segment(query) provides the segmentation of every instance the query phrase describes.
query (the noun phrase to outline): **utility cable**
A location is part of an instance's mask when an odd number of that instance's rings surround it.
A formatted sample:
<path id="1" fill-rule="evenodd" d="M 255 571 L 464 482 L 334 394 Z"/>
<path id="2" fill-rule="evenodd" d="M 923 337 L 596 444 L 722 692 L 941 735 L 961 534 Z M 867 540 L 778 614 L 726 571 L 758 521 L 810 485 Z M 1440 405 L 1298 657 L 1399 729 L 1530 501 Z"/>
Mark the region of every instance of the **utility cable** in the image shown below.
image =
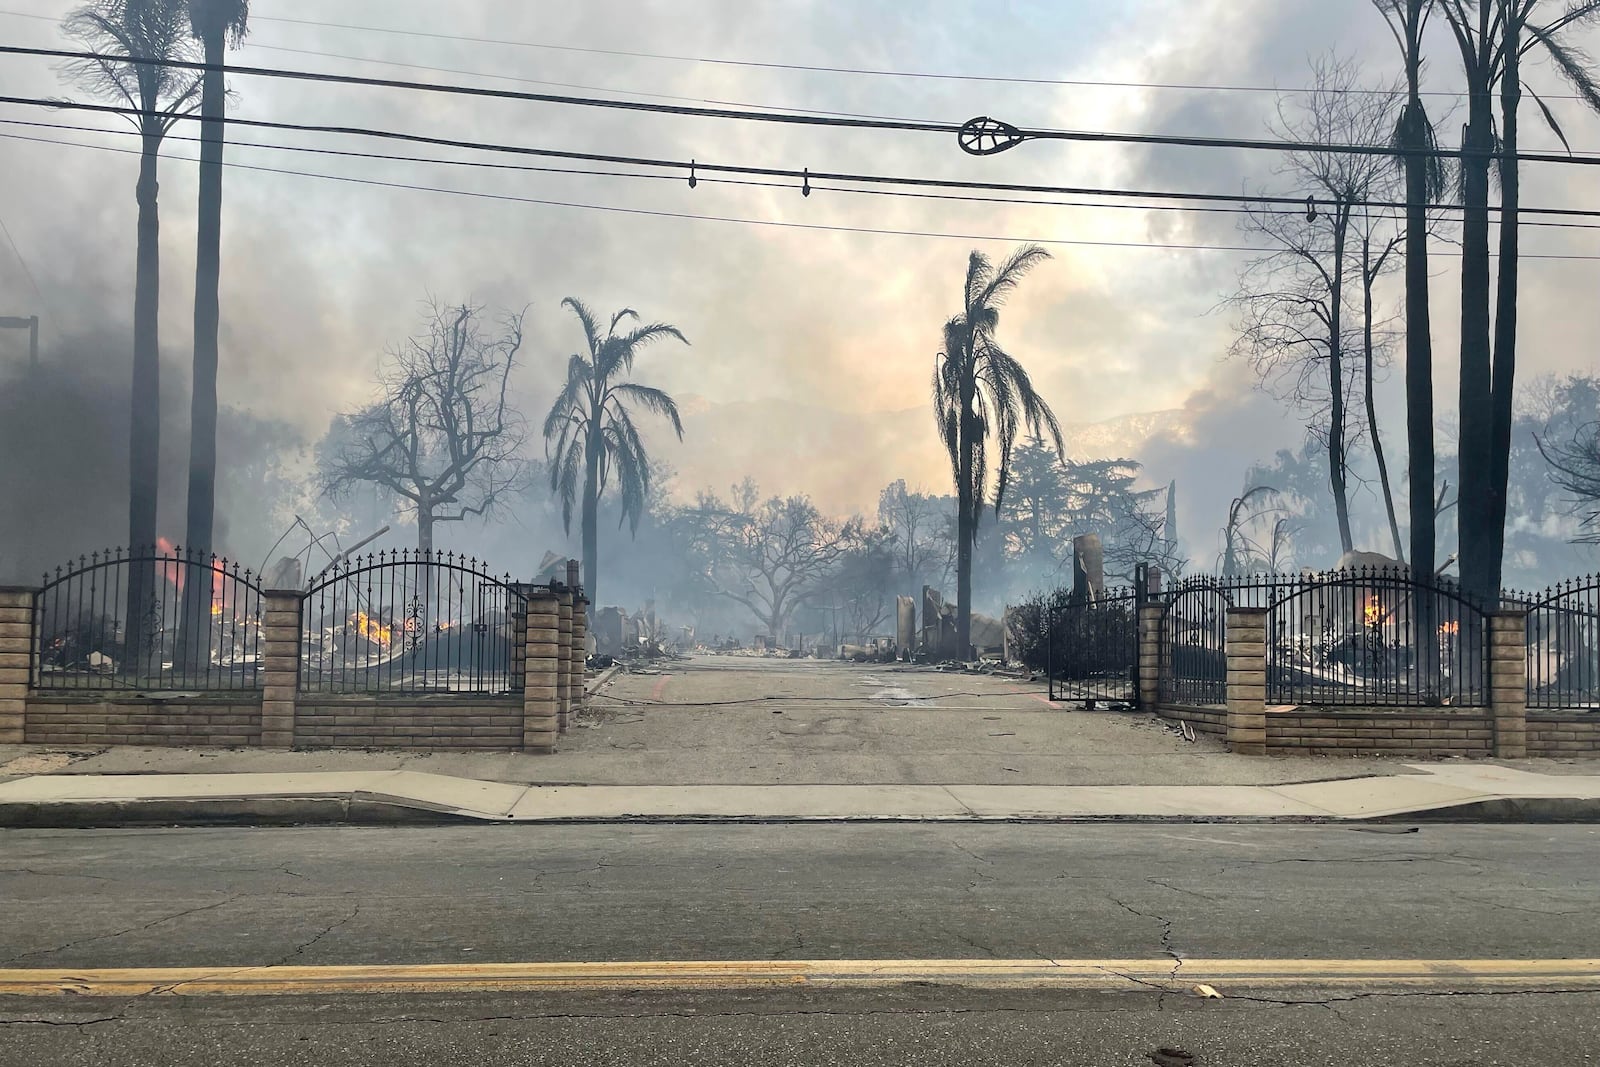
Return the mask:
<path id="1" fill-rule="evenodd" d="M 1272 94 L 1320 91 L 1307 88 L 1282 89 L 1277 87 L 1254 85 L 1219 85 L 1086 79 L 1067 79 L 875 69 L 691 56 L 488 38 L 384 27 L 365 26 L 283 17 L 261 16 L 251 20 L 442 40 L 461 43 L 480 43 L 524 48 L 735 67 L 890 78 L 1046 86 Z M 1395 95 L 1384 89 L 1351 88 L 1338 91 L 1356 95 Z M 1466 93 L 1445 91 L 1424 91 L 1420 95 L 1427 97 L 1462 98 Z M 1582 100 L 1577 94 L 1551 94 L 1544 99 Z"/>
<path id="2" fill-rule="evenodd" d="M 1046 200 L 1014 197 L 932 193 L 886 188 L 854 188 L 845 186 L 812 184 L 813 191 L 960 202 L 991 203 L 1026 206 L 1236 215 L 1277 215 L 1304 214 L 1306 204 L 1293 198 L 1240 197 L 1248 203 L 1265 200 L 1294 207 L 1200 206 L 1130 202 L 1100 202 L 1081 200 Z M 248 141 L 230 140 L 227 146 L 346 158 L 426 164 L 484 170 L 625 178 L 678 182 L 684 180 L 675 174 L 502 163 L 468 159 L 451 159 Z M 0 125 L 115 136 L 141 137 L 140 131 L 0 118 Z M 794 182 L 705 177 L 696 181 L 740 187 L 794 189 Z M 1521 226 L 1600 231 L 1600 223 L 1562 222 L 1524 219 Z M 1350 213 L 1352 219 L 1378 219 L 1395 217 L 1380 211 Z M 163 142 L 202 143 L 202 138 L 166 134 Z M 684 165 L 671 160 L 638 161 L 638 165 L 669 167 Z M 1574 214 L 1600 219 L 1600 210 L 1571 209 Z M 38 137 L 38 142 L 83 147 L 95 147 Z M 1398 210 L 1404 205 L 1373 201 L 1372 207 Z M 1095 195 L 1110 195 L 1109 191 L 1087 190 Z"/>
<path id="3" fill-rule="evenodd" d="M 991 242 L 1024 243 L 1060 246 L 1270 254 L 1282 252 L 1282 248 L 1153 242 L 1100 241 L 1076 239 L 991 235 L 864 227 L 699 214 L 519 196 L 279 168 L 225 161 L 223 165 L 241 170 L 319 179 L 373 187 L 425 192 L 510 203 L 571 208 L 648 217 L 669 218 L 827 232 Z M 113 146 L 83 144 L 0 132 L 1 138 L 133 155 L 140 154 L 138 149 L 120 149 Z M 1520 260 L 1600 261 L 1600 255 L 1522 254 Z M 174 157 L 197 163 L 197 158 Z"/>
<path id="4" fill-rule="evenodd" d="M 699 172 L 796 179 L 808 184 L 812 180 L 976 191 L 1153 199 L 1236 205 L 1246 203 L 1293 206 L 1303 210 L 1319 202 L 1305 197 L 1183 192 L 970 181 L 762 167 L 550 149 L 422 135 L 372 128 L 290 123 L 232 117 L 218 120 L 191 113 L 167 116 L 190 122 L 219 121 L 239 127 L 279 131 L 364 137 L 483 152 L 675 169 L 696 181 Z M 131 117 L 150 117 L 156 113 L 128 106 L 0 95 L 0 103 Z M 1598 210 L 1527 207 L 1520 208 L 1521 214 L 1575 217 L 1600 217 Z M 1349 201 L 1352 206 L 1405 211 L 1406 202 L 1364 199 Z M 1431 211 L 1462 210 L 1461 204 L 1431 203 L 1424 206 Z"/>
<path id="5" fill-rule="evenodd" d="M 849 128 L 883 132 L 962 133 L 965 124 L 816 115 L 630 101 L 357 76 L 231 64 L 211 66 L 204 63 L 47 48 L 0 46 L 0 53 L 69 60 L 142 65 L 201 72 L 217 70 L 228 74 L 320 83 L 394 89 L 470 97 L 786 125 Z M 1067 142 L 1192 147 L 1363 156 L 1461 158 L 1475 154 L 1463 149 L 1408 150 L 1385 145 L 1321 144 L 1296 141 L 1209 137 L 1190 135 L 1117 133 L 1098 131 L 1020 129 L 1013 131 L 1018 140 L 1059 140 Z M 1518 152 L 1518 161 L 1600 166 L 1600 156 Z M 1501 154 L 1490 152 L 1488 158 L 1500 158 Z"/>
<path id="6" fill-rule="evenodd" d="M 448 34 L 391 27 L 357 25 L 278 16 L 252 15 L 251 23 L 273 23 L 427 39 L 573 53 L 759 69 L 904 79 L 1091 88 L 1125 88 L 1166 91 L 1247 93 L 1252 94 L 1307 94 L 1315 92 L 1334 92 L 1345 95 L 1397 96 L 1388 89 L 1353 87 L 1337 89 L 1228 84 L 1176 83 L 1125 80 L 1071 79 L 875 69 L 682 55 Z M 0 15 L 59 23 L 56 17 L 2 10 Z M 1467 94 L 1458 91 L 1424 90 L 1419 96 L 1460 99 Z M 1582 100 L 1577 94 L 1543 94 L 1543 99 Z M 269 48 L 251 40 L 250 47 Z"/>

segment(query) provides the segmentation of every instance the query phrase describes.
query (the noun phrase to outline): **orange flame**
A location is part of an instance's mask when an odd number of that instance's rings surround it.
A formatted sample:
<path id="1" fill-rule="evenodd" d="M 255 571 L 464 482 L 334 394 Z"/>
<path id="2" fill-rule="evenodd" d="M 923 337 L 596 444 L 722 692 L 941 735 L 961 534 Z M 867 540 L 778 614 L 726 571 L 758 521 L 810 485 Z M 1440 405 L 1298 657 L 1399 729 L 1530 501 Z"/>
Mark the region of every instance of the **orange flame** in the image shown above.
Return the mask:
<path id="1" fill-rule="evenodd" d="M 1439 626 L 1439 633 L 1441 636 L 1450 635 L 1457 635 L 1460 631 L 1460 625 L 1459 621 L 1450 621 L 1444 623 Z"/>
<path id="2" fill-rule="evenodd" d="M 210 612 L 213 617 L 221 617 L 225 612 L 224 575 L 221 570 L 213 570 L 211 577 L 212 594 Z M 176 595 L 182 596 L 185 582 L 186 568 L 175 563 L 164 563 L 161 567 L 165 580 L 173 586 Z M 177 556 L 177 550 L 173 542 L 164 537 L 158 537 L 156 547 L 158 555 L 171 558 Z"/>
<path id="3" fill-rule="evenodd" d="M 358 611 L 354 618 L 354 626 L 360 635 L 386 649 L 391 645 L 393 634 L 392 627 L 384 624 L 362 611 Z"/>
<path id="4" fill-rule="evenodd" d="M 1375 595 L 1369 597 L 1364 610 L 1365 622 L 1368 627 L 1378 626 L 1384 616 L 1379 598 Z"/>

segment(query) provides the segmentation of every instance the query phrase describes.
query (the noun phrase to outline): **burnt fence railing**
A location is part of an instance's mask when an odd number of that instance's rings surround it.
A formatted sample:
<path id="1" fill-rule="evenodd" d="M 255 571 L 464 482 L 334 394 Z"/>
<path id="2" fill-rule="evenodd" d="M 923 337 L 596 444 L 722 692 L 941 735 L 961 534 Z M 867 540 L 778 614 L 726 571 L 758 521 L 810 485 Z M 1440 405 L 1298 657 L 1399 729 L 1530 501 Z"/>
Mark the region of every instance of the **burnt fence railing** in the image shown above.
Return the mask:
<path id="1" fill-rule="evenodd" d="M 1485 706 L 1489 703 L 1488 666 L 1488 628 L 1485 611 L 1448 584 L 1413 580 L 1407 571 L 1388 568 L 1358 568 L 1267 580 L 1267 692 L 1267 703 L 1386 707 Z"/>
<path id="2" fill-rule="evenodd" d="M 260 686 L 262 590 L 254 574 L 212 554 L 154 547 L 140 550 L 113 549 L 88 555 L 47 575 L 34 598 L 33 685 L 45 690 L 74 689 L 168 692 L 247 690 Z"/>
<path id="3" fill-rule="evenodd" d="M 1058 597 L 1049 604 L 1047 659 L 1048 697 L 1052 702 L 1083 703 L 1091 710 L 1098 703 L 1138 704 L 1138 599 L 1133 589 L 1107 589 L 1097 597 Z"/>
<path id="4" fill-rule="evenodd" d="M 1235 605 L 1231 591 L 1221 583 L 1209 578 L 1192 578 L 1179 583 L 1162 595 L 1160 602 L 1164 604 L 1160 648 L 1159 699 L 1164 704 L 1205 707 L 1225 705 L 1227 698 L 1227 662 L 1226 655 L 1227 611 Z"/>
<path id="5" fill-rule="evenodd" d="M 1566 581 L 1533 596 L 1519 595 L 1506 606 L 1522 608 L 1527 611 L 1528 673 L 1528 707 L 1543 710 L 1600 712 L 1600 575 Z"/>
<path id="6" fill-rule="evenodd" d="M 356 558 L 318 577 L 302 599 L 301 691 L 336 694 L 393 693 L 504 694 L 523 690 L 519 634 L 527 606 L 526 589 L 507 576 L 492 576 L 483 562 L 450 553 L 399 550 Z"/>

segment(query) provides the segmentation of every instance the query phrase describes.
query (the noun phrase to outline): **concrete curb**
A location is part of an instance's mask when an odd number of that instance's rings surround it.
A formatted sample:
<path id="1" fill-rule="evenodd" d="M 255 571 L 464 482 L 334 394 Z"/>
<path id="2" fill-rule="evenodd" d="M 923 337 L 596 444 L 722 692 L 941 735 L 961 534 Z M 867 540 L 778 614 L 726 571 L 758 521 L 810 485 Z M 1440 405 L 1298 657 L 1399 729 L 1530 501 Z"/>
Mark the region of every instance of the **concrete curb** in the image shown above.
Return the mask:
<path id="1" fill-rule="evenodd" d="M 1030 824 L 1057 825 L 1121 823 L 1183 825 L 1369 825 L 1461 823 L 1536 824 L 1600 824 L 1600 800 L 1564 798 L 1499 798 L 1363 819 L 1331 816 L 1085 815 L 815 816 L 747 815 L 655 815 L 589 816 L 512 819 L 456 809 L 433 807 L 415 800 L 363 793 L 334 796 L 209 798 L 205 800 L 75 801 L 0 803 L 0 829 L 102 829 L 132 827 L 287 826 L 446 826 L 719 825 Z"/>

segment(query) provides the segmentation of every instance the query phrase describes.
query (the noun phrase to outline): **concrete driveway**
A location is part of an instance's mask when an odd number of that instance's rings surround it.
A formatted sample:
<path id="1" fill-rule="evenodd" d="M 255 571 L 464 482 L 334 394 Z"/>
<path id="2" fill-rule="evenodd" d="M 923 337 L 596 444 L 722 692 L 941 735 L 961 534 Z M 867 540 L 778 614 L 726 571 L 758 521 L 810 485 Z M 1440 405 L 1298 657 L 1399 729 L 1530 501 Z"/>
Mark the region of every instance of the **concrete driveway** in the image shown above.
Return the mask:
<path id="1" fill-rule="evenodd" d="M 1214 739 L 1184 740 L 1151 715 L 1050 704 L 1044 684 L 999 676 L 956 673 L 911 666 L 705 656 L 662 665 L 658 673 L 623 673 L 592 700 L 592 709 L 562 748 L 558 761 L 580 780 L 597 783 L 862 784 L 1114 785 L 1119 784 L 1266 784 L 1405 772 L 1396 762 L 1332 758 L 1256 759 L 1234 756 Z"/>

